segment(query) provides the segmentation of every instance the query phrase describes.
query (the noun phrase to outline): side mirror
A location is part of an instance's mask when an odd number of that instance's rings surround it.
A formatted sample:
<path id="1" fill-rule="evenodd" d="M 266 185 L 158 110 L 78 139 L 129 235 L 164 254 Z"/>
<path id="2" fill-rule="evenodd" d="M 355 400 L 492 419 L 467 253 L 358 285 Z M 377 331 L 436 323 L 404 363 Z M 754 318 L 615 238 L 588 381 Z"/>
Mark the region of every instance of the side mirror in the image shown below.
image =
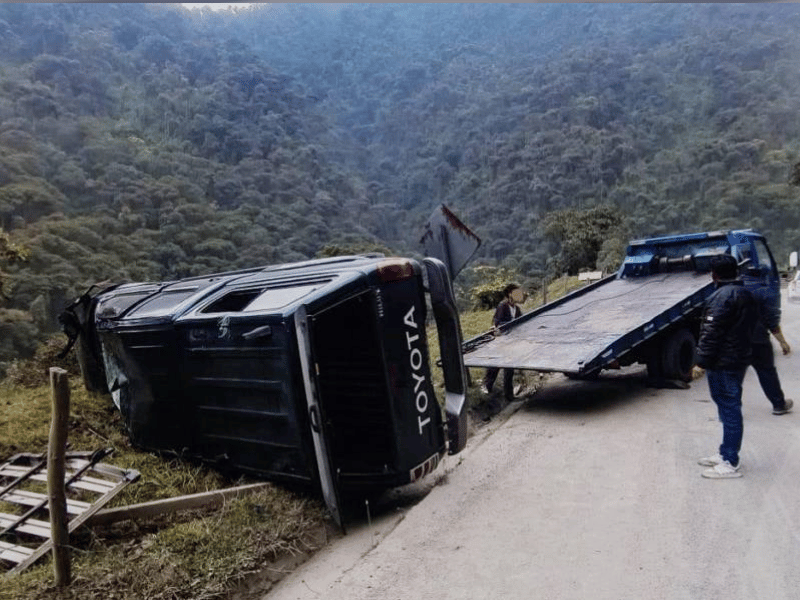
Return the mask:
<path id="1" fill-rule="evenodd" d="M 749 244 L 736 244 L 731 247 L 731 255 L 736 258 L 741 268 L 745 266 L 745 264 L 752 261 L 751 249 Z"/>

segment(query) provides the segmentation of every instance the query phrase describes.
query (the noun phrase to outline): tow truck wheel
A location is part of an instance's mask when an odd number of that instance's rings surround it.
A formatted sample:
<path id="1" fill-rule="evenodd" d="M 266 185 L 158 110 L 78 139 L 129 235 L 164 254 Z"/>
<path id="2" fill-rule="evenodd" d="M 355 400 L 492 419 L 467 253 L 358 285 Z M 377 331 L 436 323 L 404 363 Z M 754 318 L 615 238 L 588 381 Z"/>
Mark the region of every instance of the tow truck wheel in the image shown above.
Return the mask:
<path id="1" fill-rule="evenodd" d="M 666 379 L 674 379 L 686 381 L 690 381 L 694 358 L 696 342 L 694 335 L 686 328 L 675 331 L 667 337 L 662 347 L 661 360 L 662 377 Z"/>

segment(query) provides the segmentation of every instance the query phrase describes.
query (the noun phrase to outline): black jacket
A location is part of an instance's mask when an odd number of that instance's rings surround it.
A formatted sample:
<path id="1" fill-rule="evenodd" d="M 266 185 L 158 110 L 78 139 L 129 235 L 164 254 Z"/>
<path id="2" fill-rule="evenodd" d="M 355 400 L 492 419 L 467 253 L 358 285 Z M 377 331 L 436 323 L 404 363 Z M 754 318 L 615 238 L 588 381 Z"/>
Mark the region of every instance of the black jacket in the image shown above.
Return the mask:
<path id="1" fill-rule="evenodd" d="M 507 299 L 505 299 L 499 303 L 493 317 L 493 322 L 494 326 L 498 326 L 521 316 L 522 312 L 519 306 L 516 305 L 512 307 L 509 303 Z"/>
<path id="2" fill-rule="evenodd" d="M 701 368 L 716 370 L 735 370 L 747 367 L 750 360 L 753 331 L 758 318 L 757 309 L 754 298 L 740 280 L 719 282 L 717 290 L 707 299 L 700 332 L 700 338 L 697 345 L 697 363 Z"/>
<path id="3" fill-rule="evenodd" d="M 752 293 L 757 307 L 758 319 L 753 338 L 753 343 L 766 344 L 771 344 L 769 332 L 779 327 L 781 320 L 780 292 L 770 287 L 768 283 L 761 277 L 742 276 L 742 279 L 746 288 Z"/>

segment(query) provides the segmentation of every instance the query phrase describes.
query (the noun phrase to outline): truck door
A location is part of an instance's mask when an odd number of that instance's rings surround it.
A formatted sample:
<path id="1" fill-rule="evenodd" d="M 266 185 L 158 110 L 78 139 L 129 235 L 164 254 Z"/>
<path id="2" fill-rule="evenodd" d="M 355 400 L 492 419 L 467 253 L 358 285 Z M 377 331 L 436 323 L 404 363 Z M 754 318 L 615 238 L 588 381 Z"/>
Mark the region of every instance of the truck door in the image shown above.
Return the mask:
<path id="1" fill-rule="evenodd" d="M 438 259 L 445 265 L 451 282 L 469 261 L 481 244 L 481 240 L 452 213 L 443 203 L 432 214 L 425 226 L 425 232 L 420 241 L 423 246 L 426 256 Z"/>
<path id="2" fill-rule="evenodd" d="M 302 376 L 304 385 L 315 453 L 318 467 L 321 489 L 324 500 L 332 516 L 339 526 L 343 526 L 342 518 L 339 507 L 340 502 L 336 476 L 333 470 L 330 447 L 324 428 L 324 416 L 312 374 L 312 367 L 315 363 L 312 355 L 308 317 L 305 307 L 301 306 L 295 313 L 295 324 Z"/>
<path id="3" fill-rule="evenodd" d="M 763 269 L 768 278 L 773 281 L 770 283 L 779 283 L 779 274 L 775 262 L 765 241 L 761 239 L 754 239 L 753 243 L 757 257 L 759 266 Z"/>

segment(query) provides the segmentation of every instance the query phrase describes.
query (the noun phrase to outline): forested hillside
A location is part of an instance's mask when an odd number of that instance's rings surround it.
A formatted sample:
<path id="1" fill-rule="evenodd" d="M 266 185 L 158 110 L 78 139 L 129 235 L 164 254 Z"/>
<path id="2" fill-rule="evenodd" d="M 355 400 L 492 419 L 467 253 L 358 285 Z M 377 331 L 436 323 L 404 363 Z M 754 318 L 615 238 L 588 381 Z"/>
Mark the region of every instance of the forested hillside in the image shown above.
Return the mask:
<path id="1" fill-rule="evenodd" d="M 485 240 L 478 259 L 528 276 L 612 265 L 628 237 L 725 227 L 754 227 L 767 234 L 779 261 L 800 245 L 799 190 L 789 182 L 800 155 L 800 79 L 797 74 L 800 7 L 789 5 L 286 4 L 257 6 L 235 13 L 190 12 L 176 5 L 4 4 L 0 6 L 0 228 L 9 236 L 0 259 L 6 297 L 0 303 L 0 364 L 31 353 L 65 303 L 95 281 L 164 278 L 313 257 L 327 245 L 383 245 L 397 252 L 417 252 L 423 222 L 438 203 L 445 202 Z M 585 223 L 586 243 L 563 238 Z"/>

